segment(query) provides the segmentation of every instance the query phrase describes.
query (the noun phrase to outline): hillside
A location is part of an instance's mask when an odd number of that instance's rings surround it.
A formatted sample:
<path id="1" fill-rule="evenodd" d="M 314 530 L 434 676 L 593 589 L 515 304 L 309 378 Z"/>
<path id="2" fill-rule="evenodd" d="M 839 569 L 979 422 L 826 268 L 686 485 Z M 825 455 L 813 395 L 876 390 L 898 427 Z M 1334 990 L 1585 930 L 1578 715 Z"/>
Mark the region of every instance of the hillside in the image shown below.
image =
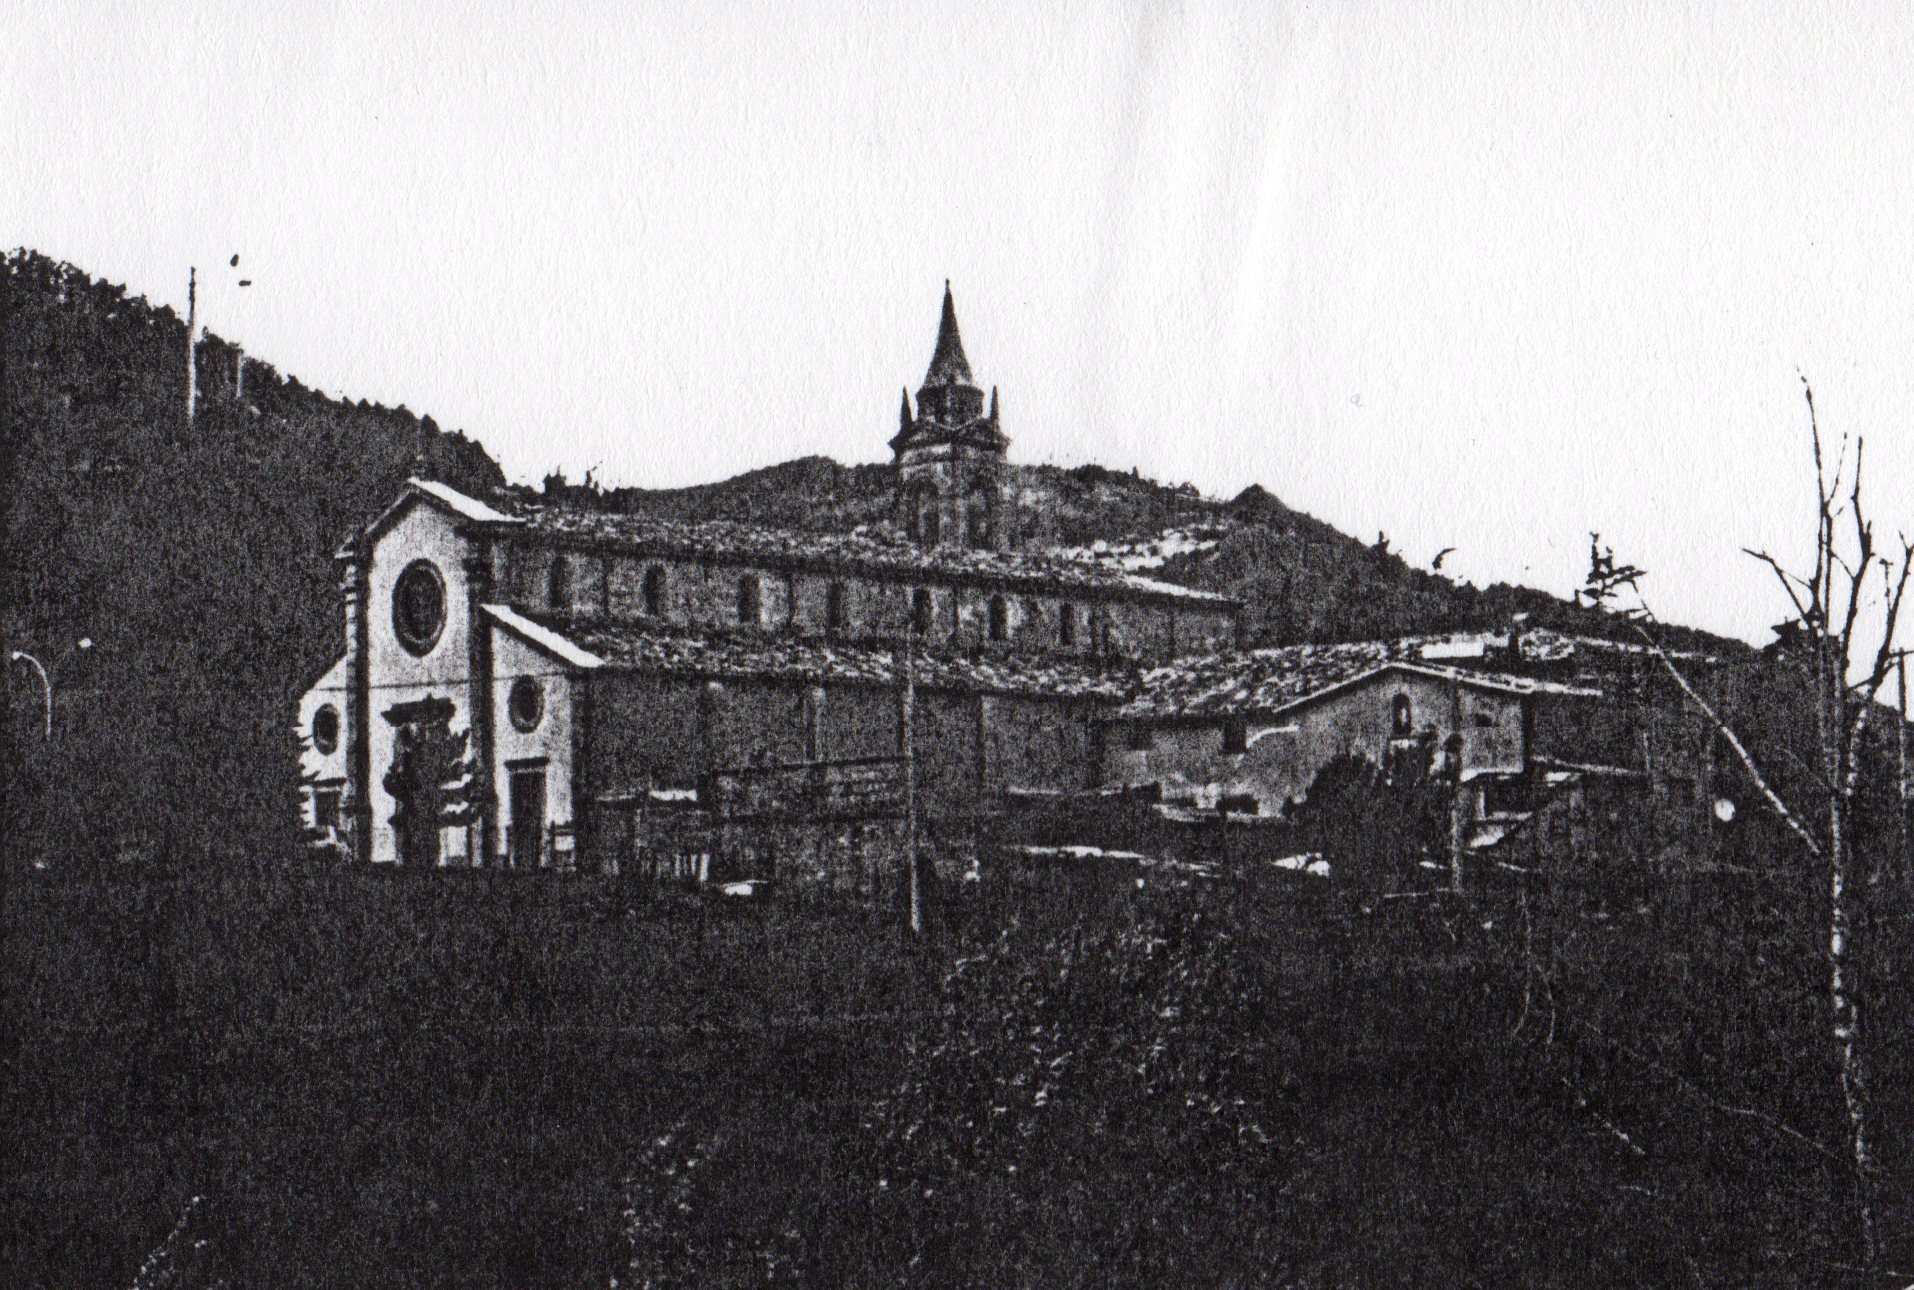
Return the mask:
<path id="1" fill-rule="evenodd" d="M 1 282 L 5 384 L 0 476 L 13 482 L 4 541 L 4 639 L 52 667 L 56 700 L 55 738 L 40 739 L 41 688 L 24 665 L 8 668 L 8 770 L 9 836 L 18 846 L 46 836 L 95 852 L 172 833 L 239 849 L 286 839 L 297 785 L 288 717 L 293 697 L 336 646 L 337 592 L 330 554 L 348 531 L 395 493 L 422 450 L 433 474 L 479 491 L 504 482 L 497 466 L 478 445 L 406 410 L 334 401 L 252 359 L 246 366 L 244 407 L 233 401 L 234 348 L 211 335 L 199 347 L 200 410 L 190 435 L 184 426 L 186 322 L 174 313 L 28 250 L 8 254 Z M 72 651 L 82 636 L 95 647 Z"/>
<path id="2" fill-rule="evenodd" d="M 190 434 L 185 426 L 185 321 L 172 312 L 29 250 L 8 254 L 4 278 L 4 427 L 0 474 L 14 483 L 4 545 L 4 639 L 54 667 L 57 738 L 40 740 L 38 682 L 19 664 L 9 670 L 10 802 L 9 838 L 57 837 L 96 853 L 174 833 L 241 850 L 286 839 L 297 784 L 289 725 L 293 698 L 337 649 L 339 604 L 331 553 L 346 534 L 390 500 L 423 454 L 426 473 L 479 495 L 506 486 L 499 467 L 480 445 L 407 410 L 331 399 L 249 358 L 242 404 L 234 399 L 235 348 L 211 334 L 199 346 L 200 410 Z M 1100 467 L 1015 466 L 1016 520 L 1024 538 L 1078 548 L 1084 556 L 1240 597 L 1252 643 L 1343 639 L 1500 624 L 1518 610 L 1552 626 L 1600 630 L 1599 617 L 1532 590 L 1459 586 L 1289 508 L 1259 487 L 1226 502 Z M 666 518 L 744 520 L 817 531 L 885 523 L 892 494 L 889 468 L 812 457 L 692 488 L 606 490 L 549 477 L 542 488 Z"/>

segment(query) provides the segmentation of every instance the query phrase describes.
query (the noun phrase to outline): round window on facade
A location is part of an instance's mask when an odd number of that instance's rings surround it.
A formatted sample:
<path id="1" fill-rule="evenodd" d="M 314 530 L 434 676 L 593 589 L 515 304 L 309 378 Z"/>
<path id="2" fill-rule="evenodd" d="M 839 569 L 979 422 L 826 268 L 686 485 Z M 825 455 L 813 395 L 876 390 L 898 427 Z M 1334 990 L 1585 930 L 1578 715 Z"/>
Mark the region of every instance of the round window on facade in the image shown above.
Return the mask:
<path id="1" fill-rule="evenodd" d="M 406 567 L 397 580 L 393 595 L 393 621 L 395 632 L 401 644 L 412 653 L 422 656 L 432 649 L 443 630 L 445 618 L 445 586 L 439 571 L 429 561 L 417 560 Z"/>
<path id="2" fill-rule="evenodd" d="M 340 729 L 340 718 L 337 710 L 332 705 L 323 705 L 314 712 L 311 722 L 311 741 L 316 751 L 322 754 L 330 754 L 338 748 Z"/>
<path id="3" fill-rule="evenodd" d="M 528 676 L 521 676 L 514 681 L 509 691 L 507 704 L 509 717 L 515 727 L 522 732 L 529 733 L 536 729 L 542 720 L 544 702 L 542 688 L 536 679 Z"/>

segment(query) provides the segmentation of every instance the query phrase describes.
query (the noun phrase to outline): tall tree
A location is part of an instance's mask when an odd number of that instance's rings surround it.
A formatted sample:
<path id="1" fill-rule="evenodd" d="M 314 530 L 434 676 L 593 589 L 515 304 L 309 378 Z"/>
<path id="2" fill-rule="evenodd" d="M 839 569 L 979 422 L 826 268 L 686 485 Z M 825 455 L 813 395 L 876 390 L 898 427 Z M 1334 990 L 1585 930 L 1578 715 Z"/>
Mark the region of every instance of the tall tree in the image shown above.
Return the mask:
<path id="1" fill-rule="evenodd" d="M 1803 382 L 1810 422 L 1817 499 L 1813 559 L 1803 574 L 1765 550 L 1743 550 L 1770 570 L 1788 599 L 1792 615 L 1783 634 L 1808 667 L 1812 763 L 1800 789 L 1782 787 L 1722 709 L 1660 643 L 1639 585 L 1645 571 L 1617 560 L 1592 534 L 1589 576 L 1582 594 L 1591 604 L 1624 609 L 1651 650 L 1688 700 L 1720 735 L 1770 811 L 1821 871 L 1827 885 L 1826 990 L 1855 1180 L 1858 1225 L 1868 1267 L 1878 1265 L 1874 1155 L 1853 942 L 1858 802 L 1864 774 L 1893 765 L 1890 756 L 1869 757 L 1867 739 L 1871 724 L 1895 715 L 1880 702 L 1881 691 L 1906 654 L 1896 643 L 1904 595 L 1914 563 L 1914 543 L 1899 535 L 1892 550 L 1882 551 L 1863 502 L 1864 441 L 1856 437 L 1850 466 L 1845 438 L 1830 465 L 1824 449 L 1811 389 Z"/>

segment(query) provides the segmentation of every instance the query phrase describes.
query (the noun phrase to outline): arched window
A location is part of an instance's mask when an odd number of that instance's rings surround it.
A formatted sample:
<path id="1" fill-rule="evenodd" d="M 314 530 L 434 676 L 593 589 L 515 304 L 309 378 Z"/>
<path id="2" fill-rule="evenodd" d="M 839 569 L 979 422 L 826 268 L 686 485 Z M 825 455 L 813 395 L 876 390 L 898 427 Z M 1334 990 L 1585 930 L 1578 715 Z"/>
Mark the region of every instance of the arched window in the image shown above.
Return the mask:
<path id="1" fill-rule="evenodd" d="M 642 596 L 644 611 L 647 615 L 655 617 L 663 616 L 665 609 L 666 583 L 664 570 L 656 565 L 646 568 L 642 582 Z"/>
<path id="2" fill-rule="evenodd" d="M 1075 645 L 1077 637 L 1078 615 L 1077 607 L 1069 602 L 1060 605 L 1058 629 L 1058 641 L 1061 646 L 1069 647 Z"/>
<path id="3" fill-rule="evenodd" d="M 912 592 L 911 623 L 914 633 L 921 638 L 927 636 L 932 628 L 934 620 L 934 601 L 931 591 L 926 588 L 918 588 Z"/>
<path id="4" fill-rule="evenodd" d="M 1397 693 L 1392 700 L 1392 734 L 1398 738 L 1406 738 L 1412 734 L 1413 720 L 1413 711 L 1411 699 L 1406 693 Z"/>
<path id="5" fill-rule="evenodd" d="M 740 623 L 749 626 L 756 626 L 761 624 L 761 594 L 759 580 L 755 574 L 746 574 L 739 579 L 737 587 L 737 615 Z"/>
<path id="6" fill-rule="evenodd" d="M 968 531 L 968 543 L 972 548 L 986 549 L 994 546 L 995 520 L 993 500 L 988 489 L 980 484 L 970 490 L 966 503 L 966 515 Z"/>
<path id="7" fill-rule="evenodd" d="M 1002 642 L 1008 640 L 1008 614 L 1006 601 L 1001 595 L 991 596 L 988 602 L 988 623 L 989 639 L 994 642 Z"/>
<path id="8" fill-rule="evenodd" d="M 935 546 L 939 540 L 941 525 L 941 511 L 937 489 L 934 481 L 919 478 L 909 490 L 906 520 L 912 538 L 922 545 Z"/>
<path id="9" fill-rule="evenodd" d="M 844 588 L 841 583 L 834 582 L 828 585 L 826 596 L 826 630 L 833 635 L 843 633 L 848 628 L 848 619 Z"/>
<path id="10" fill-rule="evenodd" d="M 566 557 L 561 553 L 554 556 L 549 572 L 547 595 L 548 606 L 553 609 L 563 609 L 567 604 L 569 592 L 569 569 Z"/>

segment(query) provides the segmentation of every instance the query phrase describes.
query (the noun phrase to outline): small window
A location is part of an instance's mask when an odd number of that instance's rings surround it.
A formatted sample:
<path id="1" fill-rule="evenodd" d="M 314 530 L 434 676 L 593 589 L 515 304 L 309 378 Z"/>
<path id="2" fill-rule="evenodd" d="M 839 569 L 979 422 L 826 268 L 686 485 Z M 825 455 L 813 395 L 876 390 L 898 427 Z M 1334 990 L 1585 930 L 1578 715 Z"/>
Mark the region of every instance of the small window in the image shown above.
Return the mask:
<path id="1" fill-rule="evenodd" d="M 1128 725 L 1125 732 L 1125 745 L 1128 750 L 1134 752 L 1146 752 L 1152 750 L 1154 743 L 1154 733 L 1152 728 L 1142 723 Z"/>
<path id="2" fill-rule="evenodd" d="M 920 637 L 928 636 L 932 628 L 934 620 L 934 597 L 928 588 L 917 588 L 912 594 L 911 625 L 914 633 Z"/>
<path id="3" fill-rule="evenodd" d="M 445 589 L 442 577 L 436 567 L 427 560 L 416 560 L 404 569 L 395 583 L 393 595 L 393 626 L 400 643 L 410 652 L 419 656 L 429 653 L 439 638 L 445 622 Z"/>
<path id="4" fill-rule="evenodd" d="M 338 748 L 340 729 L 340 718 L 337 709 L 328 704 L 320 706 L 312 717 L 310 735 L 313 748 L 321 754 L 330 754 Z"/>
<path id="5" fill-rule="evenodd" d="M 1059 644 L 1066 647 L 1074 646 L 1077 638 L 1077 608 L 1074 604 L 1066 603 L 1060 606 L 1058 633 Z"/>
<path id="6" fill-rule="evenodd" d="M 989 639 L 994 642 L 1002 642 L 1008 639 L 1008 613 L 1006 600 L 1000 595 L 991 597 L 988 602 L 988 623 Z"/>
<path id="7" fill-rule="evenodd" d="M 666 592 L 666 583 L 664 570 L 656 565 L 646 568 L 642 582 L 642 598 L 645 615 L 660 618 L 665 613 Z"/>
<path id="8" fill-rule="evenodd" d="M 508 713 L 513 726 L 522 732 L 530 733 L 536 729 L 542 720 L 543 710 L 543 695 L 542 688 L 537 680 L 528 676 L 521 676 L 514 680 L 508 693 Z"/>
<path id="9" fill-rule="evenodd" d="M 751 626 L 761 625 L 761 591 L 758 577 L 753 574 L 746 574 L 739 579 L 737 587 L 737 617 L 741 624 Z"/>
<path id="10" fill-rule="evenodd" d="M 1495 724 L 1493 716 L 1489 713 L 1485 712 L 1477 712 L 1474 717 L 1474 723 L 1477 728 L 1492 728 Z"/>
<path id="11" fill-rule="evenodd" d="M 1412 734 L 1413 722 L 1413 709 L 1410 697 L 1403 693 L 1398 693 L 1392 700 L 1392 731 L 1395 737 L 1406 738 Z"/>
<path id="12" fill-rule="evenodd" d="M 845 590 L 841 583 L 833 582 L 827 587 L 826 602 L 826 627 L 831 634 L 843 633 L 848 627 L 848 619 Z"/>
<path id="13" fill-rule="evenodd" d="M 557 554 L 554 558 L 549 571 L 547 593 L 548 606 L 553 609 L 564 609 L 568 601 L 570 576 L 569 564 L 564 554 Z"/>
<path id="14" fill-rule="evenodd" d="M 342 789 L 335 787 L 315 788 L 313 795 L 314 824 L 317 829 L 333 833 L 340 832 L 342 816 Z"/>
<path id="15" fill-rule="evenodd" d="M 934 485 L 930 481 L 921 479 L 912 486 L 909 496 L 907 518 L 912 537 L 922 545 L 933 546 L 938 541 L 940 513 L 939 497 Z"/>
<path id="16" fill-rule="evenodd" d="M 1247 733 L 1245 724 L 1241 720 L 1231 719 L 1225 723 L 1222 736 L 1222 752 L 1226 755 L 1245 754 L 1247 745 Z"/>
<path id="17" fill-rule="evenodd" d="M 823 746 L 822 729 L 826 699 L 826 692 L 823 687 L 813 687 L 806 692 L 803 712 L 804 734 L 804 756 L 807 761 L 817 761 L 821 759 Z"/>
<path id="18" fill-rule="evenodd" d="M 971 490 L 966 505 L 969 545 L 974 548 L 987 549 L 994 545 L 994 534 L 995 530 L 993 509 L 988 491 L 981 486 Z"/>

